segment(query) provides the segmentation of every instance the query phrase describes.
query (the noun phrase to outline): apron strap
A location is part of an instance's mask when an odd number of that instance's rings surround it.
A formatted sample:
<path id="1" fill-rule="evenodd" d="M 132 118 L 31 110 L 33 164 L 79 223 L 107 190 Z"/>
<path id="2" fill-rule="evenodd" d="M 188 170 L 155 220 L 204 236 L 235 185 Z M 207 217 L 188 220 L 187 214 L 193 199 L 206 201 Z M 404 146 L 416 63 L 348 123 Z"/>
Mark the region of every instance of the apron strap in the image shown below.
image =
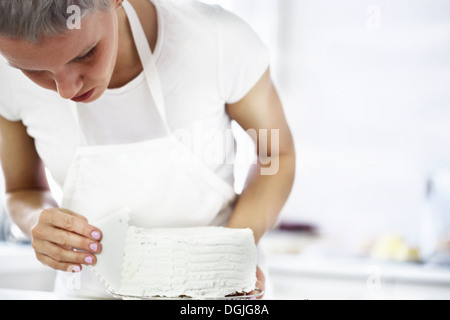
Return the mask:
<path id="1" fill-rule="evenodd" d="M 147 79 L 147 82 L 156 107 L 164 124 L 168 134 L 172 135 L 172 130 L 171 130 L 167 120 L 163 92 L 156 63 L 146 36 L 137 14 L 132 5 L 127 0 L 123 4 L 123 8 L 125 9 L 132 31 L 135 42 L 143 67 L 144 73 Z"/>
<path id="2" fill-rule="evenodd" d="M 162 88 L 155 60 L 152 53 L 142 26 L 135 10 L 129 2 L 125 1 L 122 5 L 125 10 L 132 29 L 133 36 L 143 67 L 143 71 L 146 77 L 148 86 L 156 108 L 162 120 L 168 135 L 172 136 L 173 134 L 167 120 L 165 109 L 165 105 Z M 88 143 L 81 127 L 80 119 L 78 111 L 78 105 L 76 102 L 70 101 L 70 108 L 73 115 L 76 120 L 76 124 L 78 133 L 78 147 L 87 147 Z"/>

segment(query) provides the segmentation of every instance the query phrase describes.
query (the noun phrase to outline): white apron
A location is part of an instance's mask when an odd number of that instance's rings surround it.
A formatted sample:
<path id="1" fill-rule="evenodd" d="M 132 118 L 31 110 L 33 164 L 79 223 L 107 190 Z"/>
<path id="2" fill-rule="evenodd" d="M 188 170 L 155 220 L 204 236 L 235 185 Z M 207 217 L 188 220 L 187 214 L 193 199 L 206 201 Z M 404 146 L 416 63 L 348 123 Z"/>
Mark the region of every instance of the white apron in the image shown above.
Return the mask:
<path id="1" fill-rule="evenodd" d="M 237 196 L 233 188 L 195 156 L 190 150 L 176 139 L 167 121 L 162 89 L 154 59 L 143 29 L 135 11 L 129 2 L 125 2 L 124 7 L 131 25 L 133 34 L 154 103 L 167 130 L 167 136 L 138 143 L 114 145 L 88 146 L 81 130 L 76 104 L 73 104 L 73 111 L 78 124 L 79 146 L 66 178 L 63 190 L 62 207 L 85 216 L 92 224 L 125 207 L 131 209 L 130 224 L 142 227 L 183 227 L 217 225 L 225 225 L 231 215 Z M 73 287 L 73 274 L 58 272 L 55 289 L 58 293 L 86 297 L 109 297 L 104 286 L 96 277 L 90 268 L 85 267 Z"/>

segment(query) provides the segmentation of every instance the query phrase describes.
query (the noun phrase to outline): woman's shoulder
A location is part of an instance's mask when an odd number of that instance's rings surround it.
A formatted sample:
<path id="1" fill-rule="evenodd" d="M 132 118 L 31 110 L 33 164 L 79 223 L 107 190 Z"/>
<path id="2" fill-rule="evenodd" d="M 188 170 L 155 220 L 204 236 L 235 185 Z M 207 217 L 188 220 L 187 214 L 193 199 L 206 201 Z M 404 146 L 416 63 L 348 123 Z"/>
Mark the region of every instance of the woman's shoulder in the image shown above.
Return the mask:
<path id="1" fill-rule="evenodd" d="M 184 41 L 192 43 L 195 38 L 195 44 L 208 47 L 211 41 L 223 41 L 229 38 L 237 38 L 244 39 L 244 43 L 251 45 L 254 38 L 254 31 L 247 22 L 235 13 L 226 9 L 219 5 L 206 3 L 199 0 L 152 0 L 157 8 L 163 21 L 163 24 L 166 35 L 173 39 L 176 39 L 178 45 Z"/>
<path id="2" fill-rule="evenodd" d="M 161 10 L 165 18 L 170 19 L 171 24 L 195 23 L 198 25 L 209 22 L 217 24 L 219 22 L 240 22 L 240 19 L 233 13 L 225 9 L 221 6 L 217 4 L 211 4 L 203 2 L 199 0 L 152 0 L 157 7 Z"/>
<path id="3" fill-rule="evenodd" d="M 0 54 L 0 115 L 10 121 L 20 121 L 24 115 L 24 112 L 32 112 L 36 111 L 29 105 L 38 105 L 41 101 L 43 105 L 47 104 L 51 101 L 57 100 L 57 93 L 41 88 L 24 75 L 20 70 L 13 68 L 7 64 L 7 62 Z"/>
<path id="4" fill-rule="evenodd" d="M 25 77 L 20 71 L 13 68 L 8 65 L 6 60 L 0 55 L 0 75 L 1 73 L 0 82 L 0 115 L 6 119 L 12 121 L 19 121 L 20 119 L 18 115 L 17 108 L 15 107 L 16 103 L 14 101 L 15 93 L 22 89 L 25 83 L 23 78 Z"/>

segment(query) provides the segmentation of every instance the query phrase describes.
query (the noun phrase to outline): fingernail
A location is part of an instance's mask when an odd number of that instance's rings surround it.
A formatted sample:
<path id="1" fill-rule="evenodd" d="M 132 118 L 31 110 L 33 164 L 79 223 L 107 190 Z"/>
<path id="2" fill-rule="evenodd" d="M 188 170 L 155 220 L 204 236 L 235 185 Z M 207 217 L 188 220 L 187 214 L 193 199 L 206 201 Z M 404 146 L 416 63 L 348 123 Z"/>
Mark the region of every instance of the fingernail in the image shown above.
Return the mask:
<path id="1" fill-rule="evenodd" d="M 97 252 L 98 248 L 98 244 L 97 243 L 93 243 L 89 245 L 89 247 L 93 252 Z"/>
<path id="2" fill-rule="evenodd" d="M 81 272 L 81 268 L 79 266 L 75 265 L 74 266 L 70 266 L 68 269 L 68 271 L 73 273 L 77 273 Z"/>
<path id="3" fill-rule="evenodd" d="M 91 234 L 92 237 L 96 240 L 100 240 L 101 236 L 100 232 L 96 231 L 93 231 Z"/>
<path id="4" fill-rule="evenodd" d="M 84 263 L 91 264 L 93 263 L 93 260 L 91 256 L 86 256 L 88 257 L 85 257 L 84 261 L 86 262 Z"/>

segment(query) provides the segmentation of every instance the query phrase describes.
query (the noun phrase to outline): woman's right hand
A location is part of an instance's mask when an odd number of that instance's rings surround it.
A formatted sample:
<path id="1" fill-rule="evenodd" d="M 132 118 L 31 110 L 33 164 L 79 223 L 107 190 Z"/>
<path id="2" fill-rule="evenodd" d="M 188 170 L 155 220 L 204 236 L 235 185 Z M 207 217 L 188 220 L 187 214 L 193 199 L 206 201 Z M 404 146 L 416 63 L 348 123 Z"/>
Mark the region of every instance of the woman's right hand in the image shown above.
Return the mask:
<path id="1" fill-rule="evenodd" d="M 71 272 L 77 272 L 81 271 L 83 265 L 94 265 L 97 261 L 96 254 L 101 253 L 101 246 L 100 241 L 102 237 L 101 231 L 97 228 L 89 224 L 86 218 L 68 210 L 55 208 L 43 210 L 40 215 L 38 221 L 32 229 L 32 246 L 35 251 L 37 259 L 42 263 L 56 270 Z"/>

